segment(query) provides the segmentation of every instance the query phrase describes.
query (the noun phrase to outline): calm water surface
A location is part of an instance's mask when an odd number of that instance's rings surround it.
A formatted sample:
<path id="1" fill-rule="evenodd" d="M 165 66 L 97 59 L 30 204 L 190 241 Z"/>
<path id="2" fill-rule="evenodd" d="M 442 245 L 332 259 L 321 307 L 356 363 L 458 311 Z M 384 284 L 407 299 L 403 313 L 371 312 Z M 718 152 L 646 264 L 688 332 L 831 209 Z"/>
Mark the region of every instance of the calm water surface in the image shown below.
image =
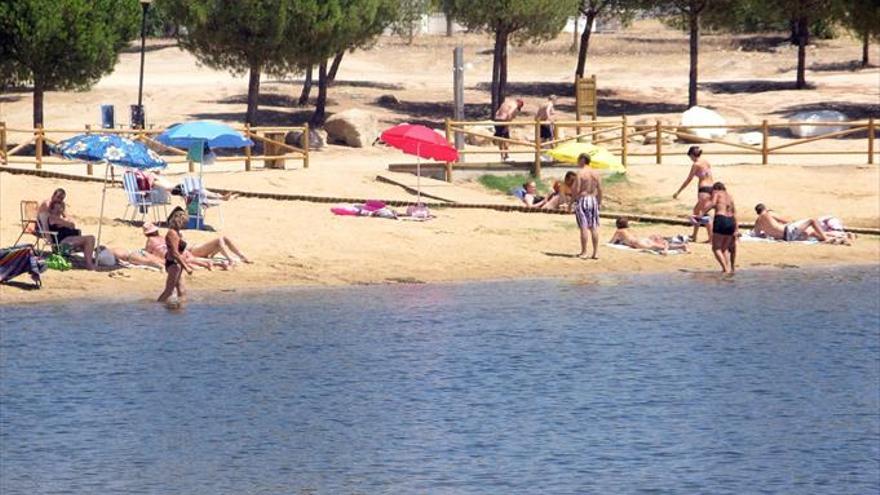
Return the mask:
<path id="1" fill-rule="evenodd" d="M 742 273 L 733 280 L 690 274 L 638 277 L 599 277 L 581 282 L 539 281 L 446 285 L 417 285 L 281 291 L 258 296 L 233 295 L 196 301 L 178 314 L 149 303 L 3 307 L 0 315 L 0 494 L 68 493 L 253 494 L 749 493 L 864 494 L 880 492 L 880 268 Z"/>

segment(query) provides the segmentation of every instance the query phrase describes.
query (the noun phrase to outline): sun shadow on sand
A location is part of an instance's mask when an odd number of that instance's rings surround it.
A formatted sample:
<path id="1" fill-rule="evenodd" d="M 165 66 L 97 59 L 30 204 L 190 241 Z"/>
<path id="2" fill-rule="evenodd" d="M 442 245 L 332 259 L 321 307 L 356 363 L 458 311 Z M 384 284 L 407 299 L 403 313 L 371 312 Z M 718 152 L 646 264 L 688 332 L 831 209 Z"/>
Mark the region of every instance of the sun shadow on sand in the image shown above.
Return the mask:
<path id="1" fill-rule="evenodd" d="M 344 87 L 369 88 L 387 90 L 401 90 L 405 89 L 404 84 L 384 83 L 372 81 L 352 80 L 337 80 L 333 82 L 332 87 Z"/>
<path id="2" fill-rule="evenodd" d="M 734 45 L 735 47 L 745 52 L 774 52 L 777 47 L 788 42 L 788 38 L 781 36 L 749 36 L 744 38 L 734 39 Z"/>
<path id="3" fill-rule="evenodd" d="M 34 283 L 29 283 L 18 281 L 10 280 L 2 283 L 2 284 L 19 289 L 29 291 L 33 291 L 41 288 Z"/>
<path id="4" fill-rule="evenodd" d="M 148 45 L 144 47 L 144 52 L 151 52 L 173 47 L 177 47 L 178 45 L 176 41 L 165 42 L 155 43 Z M 138 42 L 130 45 L 121 49 L 121 53 L 140 53 L 141 49 L 140 43 Z"/>
<path id="5" fill-rule="evenodd" d="M 551 257 L 567 258 L 572 259 L 576 259 L 579 257 L 575 254 L 566 253 L 552 252 L 542 252 L 542 254 Z"/>
<path id="6" fill-rule="evenodd" d="M 825 71 L 845 71 L 856 72 L 863 69 L 869 69 L 877 66 L 873 65 L 867 67 L 863 67 L 860 60 L 849 60 L 851 61 L 824 63 L 815 63 L 808 66 L 809 70 L 820 72 Z"/>
<path id="7" fill-rule="evenodd" d="M 14 102 L 19 101 L 24 98 L 22 97 L 24 96 L 4 94 L 6 95 L 0 95 L 0 103 L 10 103 Z"/>
<path id="8" fill-rule="evenodd" d="M 289 112 L 276 110 L 258 109 L 256 120 L 260 125 L 274 125 L 297 126 L 302 125 L 308 121 L 312 114 L 312 110 L 294 111 Z M 246 113 L 243 108 L 240 112 L 210 112 L 194 113 L 187 115 L 191 118 L 197 120 L 216 120 L 238 122 L 244 122 Z"/>
<path id="9" fill-rule="evenodd" d="M 574 84 L 571 82 L 552 82 L 530 81 L 528 82 L 508 82 L 506 88 L 506 94 L 511 95 L 534 97 L 546 97 L 552 94 L 564 97 L 574 97 Z M 477 84 L 469 89 L 474 89 L 487 92 L 491 92 L 491 83 L 484 82 Z"/>
<path id="10" fill-rule="evenodd" d="M 700 89 L 704 89 L 716 94 L 748 94 L 778 91 L 796 90 L 796 86 L 795 81 L 754 80 L 741 80 L 739 81 L 729 81 L 707 82 L 699 84 Z M 807 89 L 815 89 L 815 85 L 807 83 Z"/>
<path id="11" fill-rule="evenodd" d="M 453 104 L 449 102 L 434 102 L 402 101 L 395 103 L 376 100 L 373 104 L 379 107 L 409 116 L 396 119 L 401 122 L 416 123 L 430 126 L 437 125 L 453 115 Z M 477 119 L 488 118 L 490 111 L 490 104 L 465 104 L 465 119 Z"/>

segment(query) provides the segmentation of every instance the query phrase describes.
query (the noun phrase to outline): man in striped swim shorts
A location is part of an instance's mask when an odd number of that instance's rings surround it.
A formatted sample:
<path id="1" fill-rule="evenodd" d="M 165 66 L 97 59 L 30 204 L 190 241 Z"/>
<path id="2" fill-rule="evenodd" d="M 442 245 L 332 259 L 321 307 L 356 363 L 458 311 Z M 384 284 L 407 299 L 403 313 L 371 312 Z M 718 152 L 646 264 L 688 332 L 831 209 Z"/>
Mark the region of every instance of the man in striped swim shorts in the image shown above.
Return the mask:
<path id="1" fill-rule="evenodd" d="M 586 154 L 581 154 L 578 159 L 578 164 L 581 168 L 573 184 L 572 191 L 573 210 L 575 214 L 577 223 L 580 229 L 581 251 L 578 257 L 587 259 L 587 251 L 588 237 L 592 242 L 592 254 L 589 258 L 598 259 L 597 253 L 598 243 L 599 213 L 602 201 L 601 179 L 598 173 L 590 167 L 590 157 Z"/>

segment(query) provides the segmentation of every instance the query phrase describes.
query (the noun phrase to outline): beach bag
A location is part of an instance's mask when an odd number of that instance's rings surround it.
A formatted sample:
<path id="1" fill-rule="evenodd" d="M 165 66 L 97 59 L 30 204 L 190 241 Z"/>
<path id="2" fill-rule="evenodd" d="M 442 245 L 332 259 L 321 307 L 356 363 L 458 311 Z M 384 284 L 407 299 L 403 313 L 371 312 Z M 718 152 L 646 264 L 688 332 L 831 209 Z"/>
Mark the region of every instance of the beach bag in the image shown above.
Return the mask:
<path id="1" fill-rule="evenodd" d="M 407 207 L 407 216 L 418 219 L 427 219 L 433 217 L 426 205 L 420 204 L 417 205 L 411 205 Z"/>
<path id="2" fill-rule="evenodd" d="M 95 261 L 98 266 L 115 267 L 117 263 L 117 260 L 113 253 L 106 249 L 100 250 L 95 258 Z"/>

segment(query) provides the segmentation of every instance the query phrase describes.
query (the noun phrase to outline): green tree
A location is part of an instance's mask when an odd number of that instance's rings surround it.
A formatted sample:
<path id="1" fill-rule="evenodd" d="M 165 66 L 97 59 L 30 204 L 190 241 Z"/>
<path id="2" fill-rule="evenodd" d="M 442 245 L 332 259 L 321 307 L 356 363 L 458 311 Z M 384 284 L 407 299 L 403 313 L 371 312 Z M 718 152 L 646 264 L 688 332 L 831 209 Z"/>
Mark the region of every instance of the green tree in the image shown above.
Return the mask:
<path id="1" fill-rule="evenodd" d="M 688 107 L 698 105 L 698 75 L 701 16 L 714 1 L 710 0 L 666 0 L 662 2 L 652 2 L 663 13 L 674 14 L 677 18 L 673 22 L 681 22 L 686 28 L 689 34 L 689 73 L 688 96 Z"/>
<path id="2" fill-rule="evenodd" d="M 289 65 L 283 54 L 289 47 L 288 36 L 292 28 L 291 21 L 296 15 L 293 0 L 160 0 L 157 6 L 178 23 L 177 37 L 182 47 L 194 54 L 199 61 L 212 68 L 228 70 L 234 75 L 249 74 L 247 101 L 246 123 L 256 124 L 260 87 L 260 78 L 263 73 L 280 74 L 289 70 Z"/>
<path id="3" fill-rule="evenodd" d="M 395 34 L 404 38 L 407 40 L 407 44 L 411 45 L 418 30 L 422 19 L 426 15 L 430 13 L 432 7 L 431 0 L 399 0 L 398 16 L 394 23 L 392 23 L 392 30 Z"/>
<path id="4" fill-rule="evenodd" d="M 842 5 L 841 0 L 769 0 L 769 4 L 780 12 L 787 13 L 792 20 L 798 48 L 797 54 L 796 89 L 804 89 L 808 87 L 805 76 L 806 62 L 806 46 L 809 42 L 811 22 L 819 20 L 826 21 L 840 16 Z"/>
<path id="5" fill-rule="evenodd" d="M 578 52 L 578 60 L 576 70 L 576 77 L 583 77 L 585 72 L 586 62 L 592 31 L 592 26 L 597 19 L 607 19 L 617 17 L 625 21 L 630 20 L 634 14 L 635 10 L 640 7 L 643 2 L 639 0 L 580 0 L 578 8 L 578 14 L 584 16 L 586 21 L 584 29 L 580 36 Z"/>
<path id="6" fill-rule="evenodd" d="M 33 84 L 33 126 L 43 125 L 43 103 L 45 91 L 80 89 L 93 85 L 104 75 L 112 72 L 121 49 L 138 34 L 141 9 L 137 3 L 129 0 L 0 0 L 0 75 L 3 79 L 1 86 L 17 84 Z"/>
<path id="7" fill-rule="evenodd" d="M 507 48 L 510 41 L 524 43 L 529 41 L 536 42 L 552 39 L 561 31 L 569 17 L 577 10 L 580 0 L 451 0 L 450 11 L 454 18 L 470 29 L 487 31 L 494 34 L 493 65 L 491 93 L 493 114 L 504 99 L 507 80 Z"/>
<path id="8" fill-rule="evenodd" d="M 849 29 L 855 33 L 862 43 L 862 51 L 861 66 L 866 67 L 870 64 L 869 53 L 869 45 L 872 38 L 876 40 L 880 39 L 880 3 L 876 0 L 849 0 L 844 3 L 841 13 L 843 24 Z"/>

